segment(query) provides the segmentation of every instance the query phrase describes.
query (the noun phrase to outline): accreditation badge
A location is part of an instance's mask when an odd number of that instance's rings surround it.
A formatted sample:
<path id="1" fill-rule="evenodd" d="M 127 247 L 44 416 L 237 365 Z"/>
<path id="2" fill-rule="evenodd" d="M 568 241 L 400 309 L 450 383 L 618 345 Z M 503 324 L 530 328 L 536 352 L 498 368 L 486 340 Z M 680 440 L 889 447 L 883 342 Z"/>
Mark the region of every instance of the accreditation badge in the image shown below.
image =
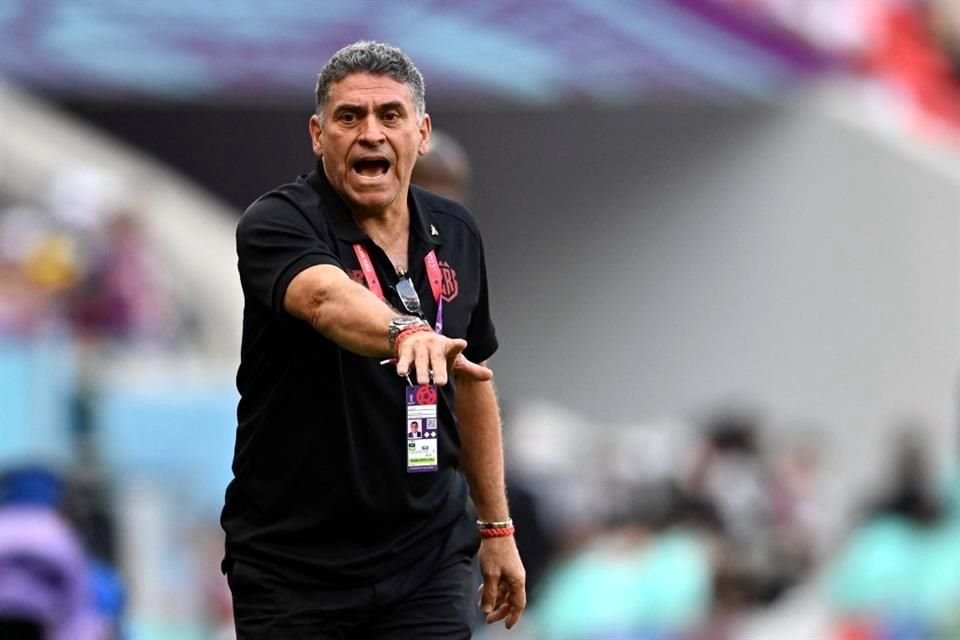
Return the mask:
<path id="1" fill-rule="evenodd" d="M 411 473 L 436 471 L 438 467 L 438 448 L 439 434 L 437 422 L 437 408 L 438 394 L 437 385 L 407 385 L 406 390 L 406 423 L 405 428 L 407 435 L 407 471 Z"/>

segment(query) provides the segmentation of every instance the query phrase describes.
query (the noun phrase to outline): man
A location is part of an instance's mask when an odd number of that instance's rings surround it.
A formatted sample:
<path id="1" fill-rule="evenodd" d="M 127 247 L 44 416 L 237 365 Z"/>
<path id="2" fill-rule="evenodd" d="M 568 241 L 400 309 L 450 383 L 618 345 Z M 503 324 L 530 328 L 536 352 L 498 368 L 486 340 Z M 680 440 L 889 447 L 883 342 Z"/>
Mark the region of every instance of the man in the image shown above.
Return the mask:
<path id="1" fill-rule="evenodd" d="M 420 438 L 419 423 L 416 421 L 412 421 L 410 424 L 408 438 Z"/>
<path id="2" fill-rule="evenodd" d="M 246 211 L 237 228 L 238 264 L 245 297 L 243 341 L 237 383 L 241 395 L 232 480 L 221 520 L 227 535 L 224 565 L 232 589 L 238 638 L 470 638 L 466 597 L 471 558 L 477 551 L 484 579 L 479 601 L 488 623 L 504 620 L 508 629 L 518 622 L 525 605 L 524 571 L 517 552 L 505 497 L 499 413 L 490 370 L 483 363 L 498 347 L 490 315 L 483 250 L 476 224 L 463 206 L 409 185 L 413 165 L 427 147 L 431 129 L 420 72 L 402 51 L 380 43 L 358 42 L 338 51 L 320 72 L 309 130 L 318 165 L 314 172 L 264 195 Z M 404 426 L 415 420 L 436 426 L 430 437 L 408 447 Z M 477 523 L 466 514 L 467 483 L 477 511 Z"/>

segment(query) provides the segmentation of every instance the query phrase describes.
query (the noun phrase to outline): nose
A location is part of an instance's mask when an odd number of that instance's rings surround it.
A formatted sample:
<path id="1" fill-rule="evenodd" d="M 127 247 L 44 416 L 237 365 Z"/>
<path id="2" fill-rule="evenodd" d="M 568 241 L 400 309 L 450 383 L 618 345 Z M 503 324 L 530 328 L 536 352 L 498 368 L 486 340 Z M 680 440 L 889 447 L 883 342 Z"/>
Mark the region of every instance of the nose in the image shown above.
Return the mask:
<path id="1" fill-rule="evenodd" d="M 376 115 L 371 113 L 363 121 L 360 133 L 360 142 L 370 146 L 376 146 L 384 142 L 385 138 L 383 129 L 379 120 Z"/>

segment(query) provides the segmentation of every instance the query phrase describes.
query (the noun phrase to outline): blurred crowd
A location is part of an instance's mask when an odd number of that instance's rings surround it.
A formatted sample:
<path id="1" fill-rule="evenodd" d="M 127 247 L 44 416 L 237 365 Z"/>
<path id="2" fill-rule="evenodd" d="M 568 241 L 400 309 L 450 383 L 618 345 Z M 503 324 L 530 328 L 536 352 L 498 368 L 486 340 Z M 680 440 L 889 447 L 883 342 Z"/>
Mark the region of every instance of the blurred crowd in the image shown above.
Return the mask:
<path id="1" fill-rule="evenodd" d="M 519 416 L 508 434 L 519 457 L 510 464 L 512 507 L 518 526 L 518 539 L 529 573 L 533 637 L 554 640 L 639 639 L 648 640 L 731 640 L 745 636 L 754 615 L 778 607 L 812 585 L 822 624 L 815 632 L 798 629 L 783 640 L 950 640 L 960 637 L 960 485 L 943 482 L 927 459 L 922 429 L 908 429 L 894 449 L 895 461 L 876 495 L 861 496 L 862 509 L 853 515 L 830 507 L 831 484 L 815 437 L 777 438 L 755 411 L 728 408 L 706 419 L 699 430 L 665 426 L 597 429 L 569 417 L 535 411 Z M 544 430 L 551 431 L 552 451 L 547 456 L 522 440 L 542 443 Z M 588 432 L 597 445 L 575 434 Z"/>
<path id="2" fill-rule="evenodd" d="M 193 583 L 185 595 L 196 600 L 195 613 L 187 625 L 178 626 L 167 605 L 159 614 L 172 619 L 150 624 L 139 620 L 131 624 L 131 617 L 142 618 L 143 611 L 131 616 L 130 603 L 143 576 L 131 575 L 130 543 L 122 538 L 136 535 L 155 541 L 156 532 L 130 522 L 120 511 L 116 488 L 88 468 L 60 469 L 49 465 L 24 463 L 8 469 L 0 475 L 0 637 L 4 640 L 136 640 L 141 637 L 162 640 L 213 640 L 232 637 L 232 614 L 226 582 L 217 570 L 223 540 L 217 535 L 209 535 L 210 526 L 195 530 L 177 545 L 177 552 L 185 557 L 175 562 Z"/>
<path id="3" fill-rule="evenodd" d="M 121 640 L 125 590 L 115 564 L 114 529 L 102 489 L 77 481 L 69 483 L 58 473 L 38 465 L 24 465 L 7 471 L 0 478 L 0 638 L 15 640 Z"/>
<path id="4" fill-rule="evenodd" d="M 138 199 L 130 186 L 110 174 L 91 168 L 73 168 L 51 177 L 46 187 L 27 202 L 0 192 L 0 343 L 6 357 L 31 352 L 35 345 L 55 345 L 58 355 L 53 366 L 71 381 L 65 397 L 52 399 L 64 407 L 29 407 L 35 416 L 50 411 L 63 417 L 62 437 L 68 444 L 70 458 L 55 464 L 32 462 L 30 457 L 7 461 L 0 476 L 0 639 L 119 640 L 126 637 L 122 623 L 126 593 L 120 565 L 113 501 L 96 452 L 95 398 L 102 381 L 104 357 L 180 348 L 194 341 L 189 308 L 177 299 L 175 289 L 165 278 L 161 262 L 142 222 L 144 199 Z M 9 456 L 8 446 L 30 432 L 31 426 L 18 424 L 18 413 L 5 410 L 0 418 L 1 449 Z M 16 392 L 18 380 L 30 381 L 30 376 L 51 374 L 13 356 L 0 379 Z M 52 400 L 38 395 L 32 402 Z"/>
<path id="5" fill-rule="evenodd" d="M 895 462 L 875 495 L 863 496 L 861 510 L 835 530 L 823 497 L 833 487 L 820 462 L 816 439 L 774 439 L 757 412 L 732 408 L 713 414 L 696 430 L 670 425 L 603 428 L 584 445 L 585 420 L 540 409 L 521 411 L 504 424 L 511 443 L 508 465 L 512 512 L 528 574 L 530 606 L 518 637 L 552 640 L 736 640 L 755 614 L 775 607 L 812 585 L 828 623 L 809 640 L 952 640 L 960 638 L 960 482 L 942 483 L 927 458 L 920 429 L 906 429 L 894 448 Z M 198 617 L 185 627 L 128 627 L 128 588 L 118 541 L 123 528 L 118 522 L 116 495 L 100 480 L 83 470 L 61 473 L 39 465 L 20 465 L 0 475 L 0 638 L 34 638 L 108 640 L 151 638 L 178 640 L 231 638 L 230 596 L 215 566 L 222 550 L 219 536 L 195 530 L 191 563 Z M 546 432 L 554 446 L 542 451 Z M 485 631 L 478 616 L 478 635 Z"/>
<path id="6" fill-rule="evenodd" d="M 93 169 L 73 169 L 52 177 L 48 189 L 31 202 L 4 201 L 0 192 L 0 338 L 35 338 L 59 333 L 81 342 L 106 346 L 167 348 L 189 338 L 188 311 L 178 303 L 150 243 L 146 238 L 138 209 L 141 205 L 130 188 L 112 176 Z"/>
<path id="7" fill-rule="evenodd" d="M 837 612 L 836 637 L 840 640 L 876 640 L 888 638 L 960 639 L 960 483 L 938 482 L 927 459 L 924 443 L 914 430 L 904 431 L 899 442 L 887 489 L 865 505 L 864 511 L 843 549 L 831 566 L 828 585 L 829 597 Z"/>

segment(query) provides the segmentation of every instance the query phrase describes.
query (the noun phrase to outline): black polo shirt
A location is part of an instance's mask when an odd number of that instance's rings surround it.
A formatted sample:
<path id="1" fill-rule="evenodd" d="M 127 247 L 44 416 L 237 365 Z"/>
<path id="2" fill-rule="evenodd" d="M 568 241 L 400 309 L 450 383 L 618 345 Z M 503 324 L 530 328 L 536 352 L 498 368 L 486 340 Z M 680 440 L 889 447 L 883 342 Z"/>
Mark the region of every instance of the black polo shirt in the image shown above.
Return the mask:
<path id="1" fill-rule="evenodd" d="M 398 279 L 386 254 L 363 233 L 319 166 L 316 171 L 261 196 L 243 215 L 237 227 L 238 268 L 245 301 L 241 355 L 237 384 L 240 396 L 233 474 L 221 520 L 226 533 L 227 564 L 233 559 L 281 574 L 287 580 L 327 584 L 370 584 L 415 562 L 426 546 L 439 544 L 464 516 L 467 488 L 458 466 L 460 442 L 454 411 L 454 383 L 442 388 L 438 402 L 439 470 L 430 474 L 406 472 L 407 424 L 403 381 L 393 367 L 343 349 L 282 309 L 286 288 L 297 273 L 313 265 L 333 264 L 363 283 L 353 244 L 362 243 L 371 258 L 389 302 L 396 309 L 403 308 L 393 286 Z M 498 346 L 490 315 L 483 247 L 475 221 L 462 205 L 413 186 L 408 200 L 411 215 L 408 265 L 427 320 L 434 324 L 438 308 L 427 279 L 424 257 L 434 249 L 443 274 L 443 334 L 468 340 L 467 357 L 478 362 L 489 358 Z"/>

